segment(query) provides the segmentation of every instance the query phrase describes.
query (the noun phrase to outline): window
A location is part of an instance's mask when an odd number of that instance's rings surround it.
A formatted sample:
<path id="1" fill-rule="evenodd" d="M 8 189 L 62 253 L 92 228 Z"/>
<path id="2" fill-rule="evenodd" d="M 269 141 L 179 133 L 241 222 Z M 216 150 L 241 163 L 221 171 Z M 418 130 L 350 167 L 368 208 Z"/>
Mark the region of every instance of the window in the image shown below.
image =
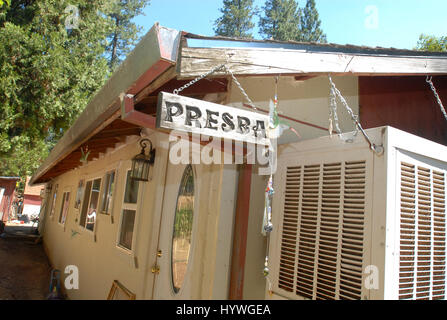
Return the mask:
<path id="1" fill-rule="evenodd" d="M 98 206 L 99 197 L 100 193 L 101 180 L 99 177 L 98 179 L 92 180 L 87 182 L 85 187 L 83 203 L 82 204 L 80 220 L 80 225 L 93 232 L 95 224 Z"/>
<path id="2" fill-rule="evenodd" d="M 82 197 L 84 189 L 84 181 L 83 179 L 79 181 L 76 197 L 75 203 L 74 207 L 78 209 L 79 209 L 81 202 Z"/>
<path id="3" fill-rule="evenodd" d="M 60 209 L 59 219 L 59 223 L 64 224 L 65 224 L 66 219 L 68 212 L 69 202 L 70 192 L 64 192 L 62 200 L 61 211 Z"/>
<path id="4" fill-rule="evenodd" d="M 188 165 L 184 171 L 178 193 L 176 209 L 174 221 L 172 243 L 171 258 L 172 280 L 173 287 L 175 294 L 179 291 L 184 281 L 189 260 L 191 245 L 192 232 L 194 208 L 194 178 L 192 166 Z"/>
<path id="5" fill-rule="evenodd" d="M 101 203 L 101 213 L 107 214 L 111 214 L 112 198 L 114 189 L 115 175 L 115 171 L 113 171 L 106 173 L 104 180 L 104 182 L 105 180 Z"/>
<path id="6" fill-rule="evenodd" d="M 139 187 L 139 181 L 134 180 L 130 178 L 130 169 L 127 173 L 126 181 L 126 185 L 123 204 L 123 208 L 121 221 L 121 225 L 119 239 L 119 246 L 132 251 L 132 244 L 136 212 Z"/>
<path id="7" fill-rule="evenodd" d="M 57 195 L 58 184 L 56 184 L 54 189 L 52 202 L 51 207 L 50 215 L 51 217 L 53 216 L 55 212 L 55 208 Z"/>
<path id="8" fill-rule="evenodd" d="M 132 242 L 134 226 L 135 216 L 136 211 L 134 210 L 130 210 L 126 209 L 122 211 L 124 212 L 123 213 L 121 231 L 120 238 L 120 242 L 119 240 L 120 245 L 127 249 L 131 250 L 132 248 Z"/>

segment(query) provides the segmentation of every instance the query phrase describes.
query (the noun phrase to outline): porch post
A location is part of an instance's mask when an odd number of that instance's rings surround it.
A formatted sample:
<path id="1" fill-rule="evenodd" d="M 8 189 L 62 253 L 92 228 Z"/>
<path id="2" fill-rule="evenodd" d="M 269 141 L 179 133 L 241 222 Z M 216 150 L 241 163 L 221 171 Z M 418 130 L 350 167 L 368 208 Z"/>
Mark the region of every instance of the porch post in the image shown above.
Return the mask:
<path id="1" fill-rule="evenodd" d="M 249 214 L 252 167 L 252 164 L 243 164 L 239 166 L 238 191 L 233 236 L 233 244 L 231 264 L 231 269 L 229 295 L 229 300 L 239 300 L 243 298 L 243 289 L 247 239 Z"/>

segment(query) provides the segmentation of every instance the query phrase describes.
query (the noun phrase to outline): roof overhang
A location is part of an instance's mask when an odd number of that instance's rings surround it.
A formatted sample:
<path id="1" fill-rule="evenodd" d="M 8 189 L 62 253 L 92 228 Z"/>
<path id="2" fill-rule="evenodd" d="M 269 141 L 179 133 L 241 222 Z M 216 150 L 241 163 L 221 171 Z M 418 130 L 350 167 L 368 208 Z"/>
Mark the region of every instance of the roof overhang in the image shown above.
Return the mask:
<path id="1" fill-rule="evenodd" d="M 114 120 L 119 119 L 121 112 L 121 97 L 125 94 L 135 95 L 157 78 L 176 63 L 181 32 L 176 30 L 165 28 L 155 24 L 118 68 L 107 82 L 94 96 L 74 123 L 59 141 L 42 164 L 37 170 L 30 180 L 31 185 L 48 181 L 41 179 L 45 173 L 81 146 L 85 141 L 99 133 L 104 129 L 112 125 Z M 74 161 L 79 163 L 79 159 Z"/>
<path id="2" fill-rule="evenodd" d="M 158 92 L 172 90 L 186 84 L 188 80 L 208 72 L 214 67 L 224 64 L 237 76 L 289 75 L 301 80 L 324 74 L 345 75 L 384 75 L 388 76 L 409 75 L 447 75 L 447 54 L 422 52 L 418 51 L 323 44 L 252 40 L 217 37 L 204 37 L 165 28 L 155 24 L 101 89 L 94 96 L 76 121 L 59 141 L 49 155 L 30 180 L 30 184 L 44 183 L 61 174 L 79 166 L 83 148 L 87 148 L 91 151 L 88 160 L 94 159 L 131 135 L 138 135 L 142 127 L 155 128 L 155 118 L 154 107 Z M 205 82 L 200 82 L 186 89 L 182 93 L 199 99 L 209 92 L 226 92 L 228 85 L 228 75 L 223 72 L 216 72 Z"/>

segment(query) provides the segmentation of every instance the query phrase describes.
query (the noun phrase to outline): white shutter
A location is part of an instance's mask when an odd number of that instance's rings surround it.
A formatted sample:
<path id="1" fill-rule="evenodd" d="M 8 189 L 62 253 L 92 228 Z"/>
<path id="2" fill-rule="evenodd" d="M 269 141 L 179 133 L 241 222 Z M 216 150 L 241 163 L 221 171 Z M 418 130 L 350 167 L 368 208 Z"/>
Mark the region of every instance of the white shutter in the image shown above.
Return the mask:
<path id="1" fill-rule="evenodd" d="M 284 185 L 277 186 L 274 201 L 274 215 L 278 215 L 279 227 L 277 254 L 272 263 L 278 263 L 276 274 L 273 274 L 276 293 L 289 298 L 328 299 L 361 299 L 365 290 L 363 286 L 363 271 L 370 261 L 369 252 L 370 229 L 366 224 L 372 209 L 368 207 L 372 181 L 372 158 L 369 152 L 347 151 L 337 155 L 329 154 L 307 157 L 293 157 L 279 160 L 278 180 Z"/>
<path id="2" fill-rule="evenodd" d="M 428 159 L 424 162 L 406 155 L 400 154 L 400 206 L 399 289 L 399 299 L 415 299 L 419 300 L 438 299 L 445 299 L 446 236 L 445 187 L 446 171 Z"/>

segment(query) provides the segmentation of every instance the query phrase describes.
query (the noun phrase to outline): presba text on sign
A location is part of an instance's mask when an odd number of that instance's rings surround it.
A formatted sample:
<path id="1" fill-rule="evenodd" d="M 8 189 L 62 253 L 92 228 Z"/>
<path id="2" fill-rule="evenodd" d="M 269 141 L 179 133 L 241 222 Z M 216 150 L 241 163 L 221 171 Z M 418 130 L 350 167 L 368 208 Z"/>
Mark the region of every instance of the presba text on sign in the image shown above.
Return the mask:
<path id="1" fill-rule="evenodd" d="M 164 92 L 160 92 L 158 101 L 156 127 L 165 129 L 196 133 L 211 136 L 259 144 L 268 145 L 269 141 L 266 133 L 266 129 L 269 123 L 268 115 L 258 113 L 218 104 L 177 95 Z"/>

